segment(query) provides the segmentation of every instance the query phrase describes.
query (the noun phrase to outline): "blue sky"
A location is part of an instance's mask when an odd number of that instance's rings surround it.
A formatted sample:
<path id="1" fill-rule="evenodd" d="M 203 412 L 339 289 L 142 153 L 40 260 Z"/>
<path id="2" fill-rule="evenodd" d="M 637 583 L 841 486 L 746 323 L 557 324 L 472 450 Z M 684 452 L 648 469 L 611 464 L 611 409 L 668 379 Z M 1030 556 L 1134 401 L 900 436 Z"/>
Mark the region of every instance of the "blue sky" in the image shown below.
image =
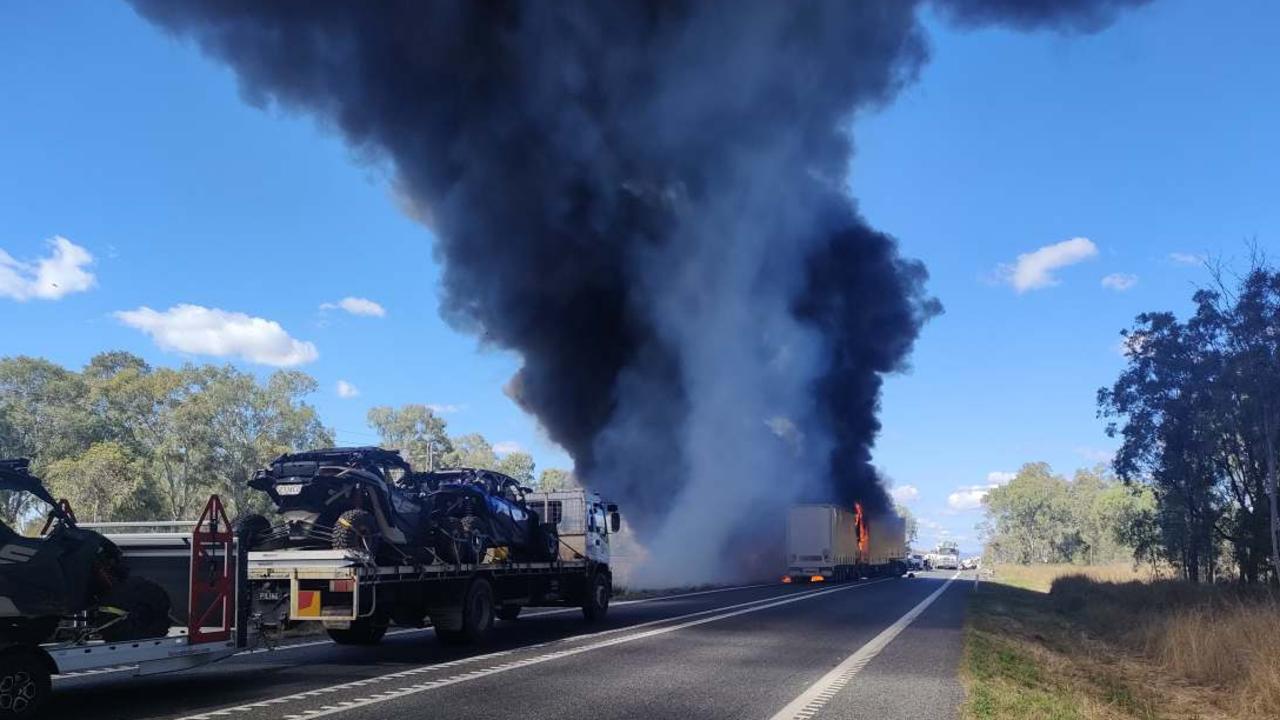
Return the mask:
<path id="1" fill-rule="evenodd" d="M 1257 0 L 1225 4 L 1159 0 L 1093 37 L 953 30 L 929 19 L 933 58 L 918 82 L 887 108 L 859 117 L 852 189 L 871 224 L 900 238 L 905 254 L 925 260 L 947 312 L 924 329 L 910 371 L 888 381 L 876 461 L 897 484 L 917 490 L 909 505 L 924 521 L 926 543 L 945 531 L 976 549 L 974 498 L 1024 461 L 1045 460 L 1064 473 L 1102 458 L 1113 448 L 1095 417 L 1094 392 L 1122 368 L 1117 333 L 1144 309 L 1185 310 L 1205 271 L 1172 255 L 1242 257 L 1251 238 L 1265 249 L 1279 249 L 1280 83 L 1272 48 L 1280 7 Z M 187 323 L 231 324 L 261 340 L 257 362 L 233 360 L 253 372 L 270 372 L 264 360 L 293 359 L 321 383 L 313 400 L 343 442 L 372 442 L 363 418 L 370 405 L 421 402 L 442 406 L 453 432 L 475 432 L 531 450 L 542 468 L 569 462 L 501 392 L 517 359 L 450 330 L 436 315 L 436 267 L 425 230 L 401 213 L 379 164 L 352 155 L 334 135 L 307 119 L 258 110 L 241 102 L 230 72 L 142 22 L 122 3 L 12 2 L 0 6 L 0 245 L 14 262 L 0 261 L 0 355 L 34 354 L 76 367 L 103 349 L 129 349 L 160 365 L 219 358 L 165 350 L 138 327 L 157 327 L 155 317 L 114 313 L 189 304 L 247 316 L 186 314 Z M 53 262 L 42 277 L 34 261 L 50 256 L 57 235 L 92 254 L 91 281 Z M 372 299 L 386 312 L 382 317 L 320 307 L 350 297 Z M 1016 266 L 1021 255 L 1021 292 L 1003 267 Z M 358 396 L 339 397 L 339 380 L 355 386 Z M 1053 259 L 1077 261 L 1052 271 Z"/>

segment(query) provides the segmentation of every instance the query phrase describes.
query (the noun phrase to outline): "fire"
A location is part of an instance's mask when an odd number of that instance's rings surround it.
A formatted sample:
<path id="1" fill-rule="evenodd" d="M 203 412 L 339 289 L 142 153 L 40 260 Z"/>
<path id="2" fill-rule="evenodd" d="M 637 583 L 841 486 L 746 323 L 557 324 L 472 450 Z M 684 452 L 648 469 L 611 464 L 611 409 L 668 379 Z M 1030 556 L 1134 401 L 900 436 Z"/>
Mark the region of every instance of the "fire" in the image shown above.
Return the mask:
<path id="1" fill-rule="evenodd" d="M 856 501 L 854 505 L 855 515 L 855 521 L 858 539 L 857 540 L 859 550 L 861 555 L 865 556 L 868 551 L 869 538 L 866 526 L 862 504 Z"/>

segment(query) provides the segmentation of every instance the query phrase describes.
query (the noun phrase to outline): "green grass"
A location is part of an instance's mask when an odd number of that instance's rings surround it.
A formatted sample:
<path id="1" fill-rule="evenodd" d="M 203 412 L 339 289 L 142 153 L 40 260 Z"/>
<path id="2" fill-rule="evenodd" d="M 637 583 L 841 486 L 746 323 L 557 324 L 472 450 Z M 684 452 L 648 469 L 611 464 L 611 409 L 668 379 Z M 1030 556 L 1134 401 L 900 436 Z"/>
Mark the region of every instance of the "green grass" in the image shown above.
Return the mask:
<path id="1" fill-rule="evenodd" d="M 967 627 L 964 666 L 969 692 L 964 715 L 975 720 L 1003 720 L 1017 718 L 1034 718 L 1046 720 L 1084 720 L 1078 709 L 1080 703 L 1074 693 L 1054 682 L 1048 669 L 1021 644 L 996 632 L 977 629 L 972 623 Z M 995 593 L 988 587 L 985 596 L 974 599 L 979 612 L 999 616 L 1004 603 L 990 601 Z"/>
<path id="2" fill-rule="evenodd" d="M 1153 720 L 1160 718 L 1152 693 L 1115 672 L 1115 666 L 1092 657 L 1081 628 L 1059 609 L 1048 594 L 1020 587 L 985 581 L 971 596 L 962 673 L 968 692 L 962 716 L 968 720 L 1096 720 L 1118 718 Z"/>

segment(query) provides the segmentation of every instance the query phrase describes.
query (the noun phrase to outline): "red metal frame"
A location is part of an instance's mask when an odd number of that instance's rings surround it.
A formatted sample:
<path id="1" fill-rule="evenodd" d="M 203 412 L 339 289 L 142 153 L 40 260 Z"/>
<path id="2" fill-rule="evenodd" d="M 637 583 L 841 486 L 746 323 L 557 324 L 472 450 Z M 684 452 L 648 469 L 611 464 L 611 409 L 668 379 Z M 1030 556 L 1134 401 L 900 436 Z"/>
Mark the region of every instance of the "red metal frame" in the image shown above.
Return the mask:
<path id="1" fill-rule="evenodd" d="M 230 640 L 235 615 L 236 577 L 236 563 L 233 533 L 222 503 L 218 495 L 212 495 L 207 503 L 193 532 L 191 553 L 188 619 L 188 642 L 192 644 L 207 642 Z M 217 629 L 205 631 L 205 624 L 213 620 Z"/>

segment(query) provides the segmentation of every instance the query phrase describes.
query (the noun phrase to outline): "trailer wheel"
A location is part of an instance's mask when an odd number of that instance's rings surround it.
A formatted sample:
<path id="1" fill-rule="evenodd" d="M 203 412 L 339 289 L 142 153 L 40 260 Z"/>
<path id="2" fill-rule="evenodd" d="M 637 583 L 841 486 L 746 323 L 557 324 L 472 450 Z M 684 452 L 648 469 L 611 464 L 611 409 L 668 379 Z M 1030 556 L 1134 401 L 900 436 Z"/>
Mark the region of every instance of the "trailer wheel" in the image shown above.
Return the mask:
<path id="1" fill-rule="evenodd" d="M 51 692 L 50 670 L 44 657 L 31 650 L 18 650 L 0 656 L 0 718 L 17 717 L 28 718 L 38 715 L 42 707 L 46 703 Z"/>
<path id="2" fill-rule="evenodd" d="M 112 623 L 102 628 L 101 635 L 103 639 L 110 642 L 167 636 L 169 630 L 171 602 L 167 592 L 159 585 L 149 579 L 133 576 L 116 585 L 104 600 L 103 604 L 96 613 L 96 621 L 100 623 Z"/>
<path id="3" fill-rule="evenodd" d="M 523 607 L 519 605 L 504 605 L 497 608 L 496 615 L 498 619 L 508 622 L 513 622 L 517 620 Z"/>
<path id="4" fill-rule="evenodd" d="M 469 586 L 463 599 L 461 617 L 461 627 L 457 629 L 449 629 L 437 626 L 436 633 L 438 639 L 446 645 L 466 645 L 480 640 L 493 625 L 495 616 L 494 605 L 494 594 L 491 583 L 483 578 L 476 578 Z"/>
<path id="5" fill-rule="evenodd" d="M 365 551 L 371 556 L 376 556 L 380 542 L 380 536 L 376 520 L 369 511 L 362 509 L 351 509 L 342 513 L 335 523 L 332 535 L 332 544 L 335 549 L 348 549 Z"/>
<path id="6" fill-rule="evenodd" d="M 351 622 L 349 629 L 328 628 L 327 633 L 333 642 L 340 645 L 371 646 L 380 643 L 387 630 L 387 624 L 383 622 L 375 622 L 373 618 L 361 618 Z"/>
<path id="7" fill-rule="evenodd" d="M 597 571 L 591 575 L 588 583 L 586 596 L 583 601 L 582 609 L 585 619 L 589 622 L 596 622 L 604 619 L 608 611 L 611 594 L 611 584 L 607 572 Z"/>

